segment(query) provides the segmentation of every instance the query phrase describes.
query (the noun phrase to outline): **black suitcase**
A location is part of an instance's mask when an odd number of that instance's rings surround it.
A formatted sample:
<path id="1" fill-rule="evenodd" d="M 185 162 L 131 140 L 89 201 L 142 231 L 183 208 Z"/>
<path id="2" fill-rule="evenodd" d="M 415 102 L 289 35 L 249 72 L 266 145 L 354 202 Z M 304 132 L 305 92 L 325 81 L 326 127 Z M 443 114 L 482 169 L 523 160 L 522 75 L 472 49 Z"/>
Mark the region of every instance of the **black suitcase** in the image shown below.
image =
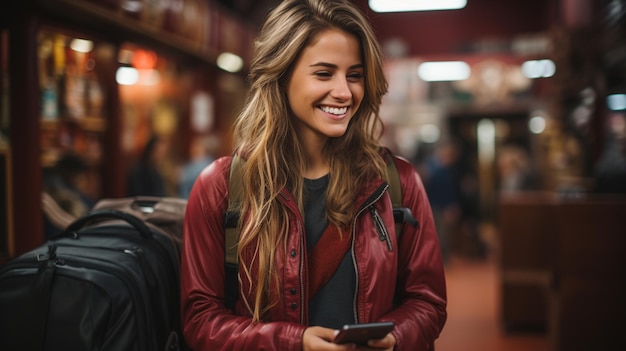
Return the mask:
<path id="1" fill-rule="evenodd" d="M 0 350 L 100 350 L 123 351 L 186 350 L 181 328 L 179 291 L 180 237 L 175 237 L 160 228 L 129 213 L 111 209 L 98 209 L 72 223 L 65 232 L 37 248 L 7 263 L 0 268 Z"/>

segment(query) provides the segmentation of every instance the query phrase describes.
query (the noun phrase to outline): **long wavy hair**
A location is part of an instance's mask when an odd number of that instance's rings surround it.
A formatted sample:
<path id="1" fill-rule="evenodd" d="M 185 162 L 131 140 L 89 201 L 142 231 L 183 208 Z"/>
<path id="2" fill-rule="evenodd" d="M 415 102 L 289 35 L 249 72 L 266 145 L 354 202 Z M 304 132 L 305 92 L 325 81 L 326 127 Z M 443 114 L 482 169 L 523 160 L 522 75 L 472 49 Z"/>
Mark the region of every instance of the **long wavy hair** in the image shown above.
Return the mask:
<path id="1" fill-rule="evenodd" d="M 285 188 L 293 194 L 301 210 L 303 202 L 303 173 L 306 163 L 303 147 L 293 125 L 294 116 L 291 112 L 285 92 L 288 79 L 300 54 L 318 34 L 328 29 L 339 29 L 355 36 L 360 43 L 362 61 L 365 69 L 365 95 L 344 136 L 328 139 L 322 151 L 330 166 L 330 179 L 326 202 L 326 214 L 329 224 L 342 228 L 349 228 L 354 213 L 354 203 L 360 186 L 370 180 L 384 177 L 385 165 L 378 151 L 379 141 L 383 128 L 378 112 L 382 97 L 387 91 L 387 82 L 384 75 L 382 52 L 367 18 L 348 0 L 285 0 L 270 12 L 255 43 L 255 55 L 251 63 L 249 76 L 250 88 L 245 106 L 234 124 L 235 150 L 246 159 L 241 175 L 243 184 L 242 211 L 246 216 L 241 232 L 239 248 L 241 266 L 254 291 L 255 300 L 252 308 L 248 305 L 255 321 L 259 321 L 264 313 L 279 301 L 270 301 L 270 283 L 279 284 L 274 259 L 277 250 L 284 250 L 285 238 L 289 229 L 289 213 L 278 200 L 279 193 Z M 241 250 L 251 250 L 254 254 L 253 262 L 244 262 L 241 258 Z"/>

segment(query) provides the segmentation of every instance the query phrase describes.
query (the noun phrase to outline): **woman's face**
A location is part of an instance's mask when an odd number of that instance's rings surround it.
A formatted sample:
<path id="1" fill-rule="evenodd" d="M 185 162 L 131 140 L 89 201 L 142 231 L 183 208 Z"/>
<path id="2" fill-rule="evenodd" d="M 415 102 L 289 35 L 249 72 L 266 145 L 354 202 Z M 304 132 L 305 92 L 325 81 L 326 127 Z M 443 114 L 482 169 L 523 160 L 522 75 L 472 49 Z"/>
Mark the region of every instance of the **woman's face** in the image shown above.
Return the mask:
<path id="1" fill-rule="evenodd" d="M 295 117 L 295 127 L 303 143 L 312 143 L 323 142 L 329 137 L 340 137 L 346 132 L 349 122 L 358 109 L 364 95 L 364 69 L 360 53 L 360 43 L 356 37 L 340 30 L 330 29 L 318 34 L 313 40 L 310 45 L 305 48 L 296 62 L 287 85 L 287 95 L 289 105 Z"/>

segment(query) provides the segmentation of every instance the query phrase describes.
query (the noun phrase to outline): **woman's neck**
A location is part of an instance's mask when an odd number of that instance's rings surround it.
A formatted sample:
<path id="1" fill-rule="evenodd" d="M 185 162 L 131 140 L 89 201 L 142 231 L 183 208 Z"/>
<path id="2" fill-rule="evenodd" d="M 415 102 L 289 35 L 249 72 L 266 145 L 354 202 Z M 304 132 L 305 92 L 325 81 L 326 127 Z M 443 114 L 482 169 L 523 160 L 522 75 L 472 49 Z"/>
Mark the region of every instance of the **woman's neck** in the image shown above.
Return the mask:
<path id="1" fill-rule="evenodd" d="M 327 164 L 322 164 L 314 166 L 313 166 L 309 164 L 303 174 L 304 178 L 311 179 L 318 179 L 328 174 L 329 172 L 329 168 Z"/>
<path id="2" fill-rule="evenodd" d="M 303 174 L 304 178 L 312 179 L 316 179 L 320 178 L 329 173 L 330 168 L 327 160 L 323 156 L 322 151 L 324 144 L 321 140 L 319 142 L 313 143 L 304 143 L 304 149 L 306 160 L 306 168 Z"/>

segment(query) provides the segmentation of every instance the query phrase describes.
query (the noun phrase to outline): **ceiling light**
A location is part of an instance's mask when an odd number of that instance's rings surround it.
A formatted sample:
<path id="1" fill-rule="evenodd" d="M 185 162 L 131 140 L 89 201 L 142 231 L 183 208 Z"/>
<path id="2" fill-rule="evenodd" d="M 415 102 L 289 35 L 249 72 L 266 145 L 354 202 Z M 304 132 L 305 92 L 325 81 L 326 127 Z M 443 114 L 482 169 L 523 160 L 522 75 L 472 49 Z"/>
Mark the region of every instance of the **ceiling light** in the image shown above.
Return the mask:
<path id="1" fill-rule="evenodd" d="M 536 115 L 531 118 L 530 119 L 528 123 L 528 127 L 530 131 L 534 134 L 542 134 L 546 127 L 546 121 L 544 117 L 540 115 Z"/>
<path id="2" fill-rule="evenodd" d="M 419 65 L 418 70 L 418 75 L 422 80 L 431 82 L 434 81 L 456 81 L 468 79 L 472 71 L 471 70 L 468 64 L 462 61 L 442 61 L 438 62 L 425 62 Z"/>
<path id="3" fill-rule="evenodd" d="M 122 7 L 125 10 L 132 13 L 140 13 L 142 8 L 142 2 L 138 0 L 127 0 L 123 2 Z"/>
<path id="4" fill-rule="evenodd" d="M 74 38 L 70 43 L 70 48 L 76 52 L 87 53 L 93 50 L 93 42 L 89 40 Z"/>
<path id="5" fill-rule="evenodd" d="M 119 67 L 116 73 L 116 82 L 121 85 L 133 85 L 137 83 L 139 79 L 139 73 L 136 68 L 123 66 Z"/>
<path id="6" fill-rule="evenodd" d="M 460 9 L 465 7 L 468 0 L 394 0 L 369 0 L 369 7 L 376 12 L 400 12 L 423 11 L 446 10 Z"/>
<path id="7" fill-rule="evenodd" d="M 228 72 L 232 73 L 237 72 L 241 70 L 243 66 L 243 62 L 242 58 L 237 55 L 227 52 L 223 52 L 225 53 L 220 54 L 217 59 L 217 63 L 218 67 Z"/>
<path id="8" fill-rule="evenodd" d="M 556 73 L 556 68 L 555 64 L 552 60 L 546 59 L 540 60 L 531 60 L 527 61 L 522 64 L 522 72 L 526 77 L 531 79 L 552 77 Z"/>
<path id="9" fill-rule="evenodd" d="M 612 94 L 607 96 L 606 100 L 608 108 L 613 111 L 617 111 L 626 110 L 626 94 Z"/>
<path id="10" fill-rule="evenodd" d="M 438 141 L 440 137 L 440 129 L 437 125 L 431 124 L 425 124 L 420 127 L 419 132 L 420 137 L 421 141 L 422 141 L 426 143 L 434 143 Z"/>

